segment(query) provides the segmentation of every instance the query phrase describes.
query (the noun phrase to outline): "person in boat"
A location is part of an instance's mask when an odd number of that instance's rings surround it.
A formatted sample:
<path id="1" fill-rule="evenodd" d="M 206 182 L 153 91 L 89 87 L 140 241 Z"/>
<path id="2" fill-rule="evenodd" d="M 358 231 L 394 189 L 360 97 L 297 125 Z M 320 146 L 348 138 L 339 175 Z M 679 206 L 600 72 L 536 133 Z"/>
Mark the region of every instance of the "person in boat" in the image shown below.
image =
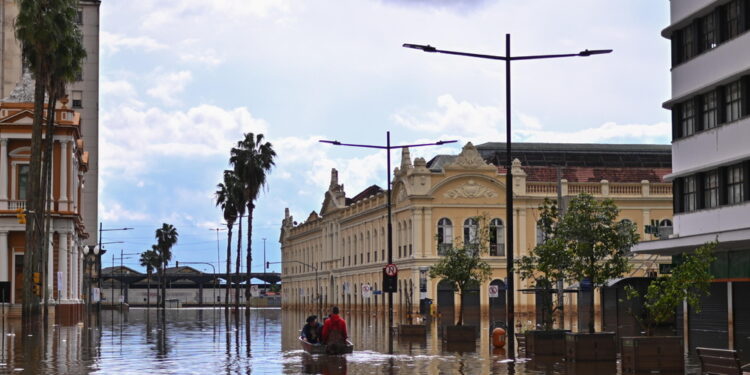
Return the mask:
<path id="1" fill-rule="evenodd" d="M 339 308 L 334 305 L 328 319 L 325 320 L 322 332 L 323 343 L 328 345 L 337 344 L 341 344 L 345 345 L 348 338 L 346 321 L 339 316 Z"/>
<path id="2" fill-rule="evenodd" d="M 309 343 L 313 344 L 317 344 L 321 343 L 321 326 L 317 319 L 317 315 L 312 315 L 307 318 L 305 326 L 303 327 L 301 335 L 303 339 Z"/>

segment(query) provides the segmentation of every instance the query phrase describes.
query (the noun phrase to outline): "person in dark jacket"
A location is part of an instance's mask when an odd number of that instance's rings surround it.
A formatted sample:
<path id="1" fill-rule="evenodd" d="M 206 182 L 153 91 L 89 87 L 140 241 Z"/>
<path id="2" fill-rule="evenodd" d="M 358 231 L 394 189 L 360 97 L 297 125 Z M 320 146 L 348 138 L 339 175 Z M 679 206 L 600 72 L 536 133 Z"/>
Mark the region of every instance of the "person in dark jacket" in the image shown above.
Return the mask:
<path id="1" fill-rule="evenodd" d="M 321 343 L 321 327 L 320 323 L 318 323 L 316 315 L 312 315 L 307 318 L 305 326 L 303 327 L 301 335 L 304 340 L 312 344 L 317 344 Z"/>
<path id="2" fill-rule="evenodd" d="M 344 341 L 348 338 L 346 321 L 339 316 L 339 307 L 333 306 L 331 314 L 324 324 L 322 334 L 323 338 L 323 342 L 327 344 Z"/>

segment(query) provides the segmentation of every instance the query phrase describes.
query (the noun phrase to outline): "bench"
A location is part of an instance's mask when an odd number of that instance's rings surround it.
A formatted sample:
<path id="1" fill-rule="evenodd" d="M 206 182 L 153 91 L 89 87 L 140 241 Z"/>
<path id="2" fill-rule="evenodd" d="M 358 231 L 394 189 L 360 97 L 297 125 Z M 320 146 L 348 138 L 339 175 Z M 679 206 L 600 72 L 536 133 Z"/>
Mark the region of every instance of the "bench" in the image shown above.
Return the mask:
<path id="1" fill-rule="evenodd" d="M 719 349 L 699 347 L 696 349 L 701 365 L 701 374 L 716 375 L 737 375 L 750 374 L 750 364 L 742 366 L 740 362 L 736 350 Z"/>

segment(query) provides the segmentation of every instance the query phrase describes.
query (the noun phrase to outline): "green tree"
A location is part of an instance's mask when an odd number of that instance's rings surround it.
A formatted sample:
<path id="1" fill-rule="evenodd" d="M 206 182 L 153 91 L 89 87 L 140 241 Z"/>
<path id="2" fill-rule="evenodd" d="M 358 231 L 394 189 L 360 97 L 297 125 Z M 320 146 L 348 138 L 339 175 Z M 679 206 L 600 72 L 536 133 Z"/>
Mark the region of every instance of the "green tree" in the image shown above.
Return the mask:
<path id="1" fill-rule="evenodd" d="M 155 269 L 159 269 L 161 263 L 156 245 L 152 245 L 152 249 L 144 251 L 140 256 L 140 265 L 146 268 L 147 272 L 147 307 L 150 307 L 150 284 L 152 273 Z"/>
<path id="2" fill-rule="evenodd" d="M 631 268 L 626 254 L 632 246 L 638 242 L 638 235 L 634 224 L 627 221 L 617 221 L 619 210 L 611 199 L 597 201 L 593 196 L 586 194 L 581 194 L 570 201 L 568 209 L 552 232 L 551 237 L 555 239 L 555 243 L 562 247 L 569 258 L 569 270 L 571 278 L 580 282 L 589 281 L 593 290 L 602 286 L 610 279 L 620 277 Z M 592 291 L 590 298 L 589 332 L 594 332 L 594 294 Z"/>
<path id="3" fill-rule="evenodd" d="M 163 223 L 162 227 L 155 231 L 155 237 L 157 241 L 156 248 L 158 254 L 161 279 L 161 306 L 163 310 L 166 306 L 166 268 L 172 257 L 171 248 L 177 243 L 179 235 L 175 227 L 171 224 Z"/>
<path id="4" fill-rule="evenodd" d="M 252 256 L 252 225 L 255 203 L 261 190 L 267 181 L 267 176 L 274 164 L 275 153 L 270 142 L 265 142 L 263 134 L 246 133 L 243 140 L 238 142 L 236 147 L 231 149 L 230 163 L 243 186 L 243 197 L 248 213 L 247 223 L 248 225 L 247 234 L 246 267 L 247 273 L 251 274 Z M 250 278 L 245 285 L 246 314 L 249 314 L 250 292 Z"/>
<path id="5" fill-rule="evenodd" d="M 545 313 L 542 325 L 545 330 L 552 330 L 554 321 L 554 314 L 563 307 L 552 302 L 550 290 L 560 281 L 565 281 L 568 277 L 571 255 L 565 245 L 565 241 L 559 237 L 550 235 L 555 232 L 559 218 L 559 214 L 556 201 L 545 199 L 540 209 L 540 227 L 546 235 L 546 240 L 538 245 L 527 255 L 521 257 L 515 261 L 515 266 L 522 280 L 531 280 L 533 287 L 539 289 L 544 296 L 543 300 Z"/>
<path id="6" fill-rule="evenodd" d="M 24 274 L 31 275 L 35 272 L 40 272 L 44 261 L 42 250 L 43 219 L 45 215 L 44 201 L 48 195 L 42 180 L 42 134 L 45 92 L 50 91 L 50 103 L 54 104 L 69 74 L 75 74 L 80 68 L 81 61 L 85 55 L 79 36 L 80 32 L 76 23 L 77 9 L 77 0 L 42 1 L 38 0 L 17 0 L 19 11 L 15 23 L 15 34 L 20 43 L 25 64 L 35 78 L 34 111 L 31 145 L 31 156 L 27 189 L 27 209 L 29 213 L 29 220 L 26 227 L 26 255 L 24 259 Z M 26 277 L 24 283 L 23 302 L 23 316 L 26 319 L 39 314 L 39 298 L 33 294 L 31 277 Z M 48 110 L 54 112 L 54 105 L 49 105 Z"/>
<path id="7" fill-rule="evenodd" d="M 700 312 L 700 298 L 709 294 L 710 284 L 713 277 L 710 271 L 711 265 L 716 259 L 712 252 L 717 247 L 717 242 L 709 242 L 695 250 L 692 254 L 688 254 L 682 257 L 681 263 L 672 270 L 671 275 L 666 275 L 652 281 L 647 288 L 646 293 L 642 296 L 631 286 L 626 286 L 625 290 L 627 299 L 642 298 L 645 315 L 632 314 L 648 335 L 652 335 L 657 327 L 674 321 L 677 307 L 685 300 L 694 312 Z"/>
<path id="8" fill-rule="evenodd" d="M 242 187 L 235 173 L 230 170 L 225 170 L 223 176 L 223 182 L 218 184 L 215 194 L 216 205 L 221 208 L 227 227 L 227 243 L 226 274 L 227 276 L 225 294 L 225 313 L 228 312 L 229 304 L 230 289 L 232 285 L 231 270 L 231 253 L 233 226 L 238 217 L 238 207 L 242 202 L 242 196 L 243 192 Z"/>
<path id="9" fill-rule="evenodd" d="M 429 272 L 430 278 L 438 278 L 451 284 L 454 290 L 460 294 L 459 316 L 456 325 L 463 325 L 463 301 L 465 292 L 471 287 L 478 285 L 488 280 L 491 274 L 491 269 L 489 264 L 480 257 L 488 252 L 489 234 L 486 217 L 475 217 L 479 224 L 474 238 L 470 238 L 463 242 L 459 239 L 450 247 L 445 250 L 444 255 L 436 264 L 430 267 Z"/>

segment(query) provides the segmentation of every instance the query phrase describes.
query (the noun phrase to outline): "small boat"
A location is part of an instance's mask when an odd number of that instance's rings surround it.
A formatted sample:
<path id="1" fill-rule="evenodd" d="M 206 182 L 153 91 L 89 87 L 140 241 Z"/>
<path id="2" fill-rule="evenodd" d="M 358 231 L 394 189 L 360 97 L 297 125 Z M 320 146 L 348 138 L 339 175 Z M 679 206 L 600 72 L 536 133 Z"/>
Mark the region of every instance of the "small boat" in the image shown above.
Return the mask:
<path id="1" fill-rule="evenodd" d="M 334 351 L 333 347 L 328 347 L 327 345 L 319 344 L 312 344 L 306 341 L 300 336 L 298 339 L 303 349 L 307 352 L 311 354 L 325 354 L 338 355 L 352 353 L 353 351 L 353 345 L 351 341 L 347 339 L 346 342 L 346 346 L 340 348 Z"/>

